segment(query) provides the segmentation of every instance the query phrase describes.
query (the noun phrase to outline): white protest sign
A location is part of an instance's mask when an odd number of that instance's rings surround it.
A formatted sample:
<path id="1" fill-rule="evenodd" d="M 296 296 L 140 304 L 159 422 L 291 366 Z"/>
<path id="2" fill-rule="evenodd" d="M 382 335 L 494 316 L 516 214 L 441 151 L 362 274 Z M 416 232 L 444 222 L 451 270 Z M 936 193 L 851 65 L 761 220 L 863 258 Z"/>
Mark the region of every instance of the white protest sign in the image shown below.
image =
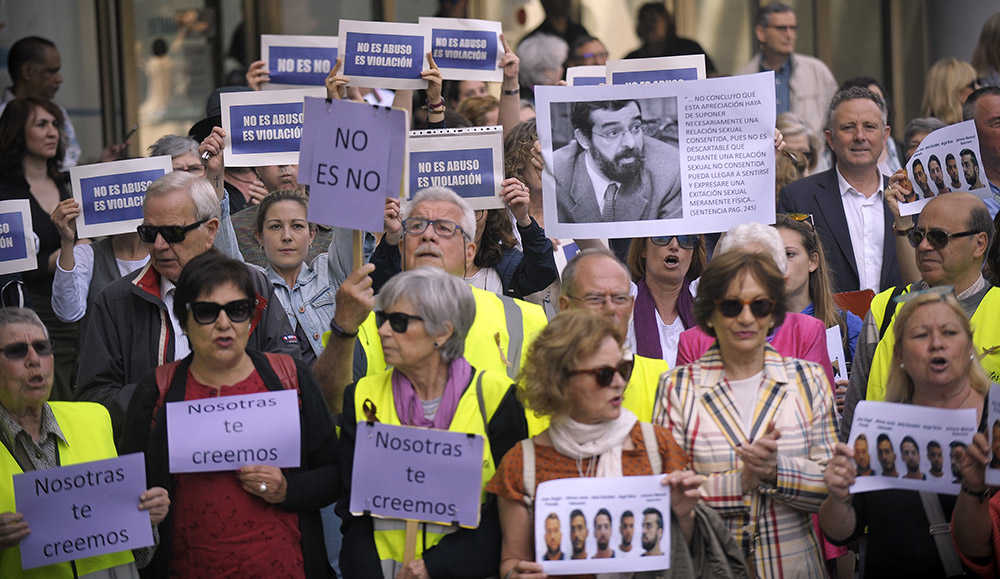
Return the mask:
<path id="1" fill-rule="evenodd" d="M 127 233 L 134 233 L 143 220 L 142 208 L 146 189 L 155 181 L 172 170 L 171 156 L 166 155 L 156 157 L 132 159 L 102 163 L 75 166 L 70 169 L 73 197 L 81 208 L 81 215 L 75 220 L 79 238 L 88 238 Z"/>
<path id="2" fill-rule="evenodd" d="M 856 493 L 887 489 L 903 489 L 957 495 L 960 489 L 960 474 L 952 450 L 957 447 L 966 448 L 977 428 L 975 409 L 945 409 L 886 402 L 860 401 L 856 407 L 848 443 L 854 450 L 858 477 L 849 491 Z"/>
<path id="3" fill-rule="evenodd" d="M 304 96 L 326 98 L 326 86 L 298 89 L 221 93 L 220 97 L 222 125 L 226 132 L 224 154 L 224 164 L 228 167 L 243 166 L 294 165 L 299 163 L 299 148 L 302 131 Z"/>
<path id="4" fill-rule="evenodd" d="M 342 75 L 350 80 L 350 85 L 377 88 L 406 89 L 425 89 L 428 83 L 419 75 L 426 67 L 426 53 L 430 51 L 430 29 L 424 25 L 347 20 L 339 20 L 339 51 L 344 63 Z"/>
<path id="5" fill-rule="evenodd" d="M 985 475 L 985 482 L 991 486 L 1000 486 L 1000 385 L 993 384 L 990 389 L 989 396 L 988 419 L 986 433 L 990 446 L 991 452 L 989 456 L 990 460 L 987 467 Z"/>
<path id="6" fill-rule="evenodd" d="M 503 70 L 497 67 L 505 51 L 499 37 L 502 31 L 502 24 L 497 21 L 451 18 L 419 17 L 418 24 L 429 28 L 430 48 L 425 50 L 431 52 L 436 64 L 442 73 L 442 78 L 448 80 L 473 80 L 489 82 L 501 82 L 503 78 Z"/>
<path id="7" fill-rule="evenodd" d="M 500 194 L 504 171 L 502 126 L 431 130 L 410 132 L 408 141 L 409 153 L 409 194 L 428 187 L 448 187 L 465 199 L 474 210 L 503 208 L 504 204 Z"/>
<path id="8" fill-rule="evenodd" d="M 114 458 L 13 475 L 16 509 L 30 526 L 31 532 L 19 544 L 23 569 L 30 569 L 82 558 L 146 547 L 154 544 L 149 513 L 138 509 L 139 497 L 146 489 L 145 461 L 142 452 Z"/>
<path id="9" fill-rule="evenodd" d="M 338 39 L 334 36 L 294 35 L 277 35 L 263 34 L 261 38 L 261 59 L 267 64 L 270 80 L 264 87 L 269 90 L 289 88 L 301 86 L 325 86 L 325 79 L 337 60 Z"/>
<path id="10" fill-rule="evenodd" d="M 299 467 L 301 457 L 300 423 L 298 395 L 296 390 L 269 391 L 269 392 L 166 403 L 166 409 L 170 473 L 226 471 L 249 465 L 267 465 L 283 468 Z"/>
<path id="11" fill-rule="evenodd" d="M 33 231 L 29 200 L 25 199 L 0 200 L 0 274 L 7 274 L 35 270 L 37 266 L 37 248 L 35 243 L 36 237 Z"/>
<path id="12" fill-rule="evenodd" d="M 606 66 L 602 65 L 583 65 L 579 66 L 566 68 L 566 81 L 569 86 L 597 86 L 607 84 L 606 79 Z"/>
<path id="13" fill-rule="evenodd" d="M 482 463 L 486 460 L 483 436 L 432 429 L 388 425 L 380 422 L 358 422 L 356 435 L 350 497 L 350 512 L 355 515 L 368 514 L 379 517 L 414 520 L 474 528 L 478 526 L 482 488 Z"/>
<path id="14" fill-rule="evenodd" d="M 606 66 L 606 84 L 620 85 L 639 84 L 645 85 L 654 83 L 684 81 L 706 79 L 705 58 L 703 54 L 694 55 L 616 60 L 609 61 Z"/>
<path id="15" fill-rule="evenodd" d="M 548 575 L 635 572 L 667 569 L 670 565 L 670 523 L 671 515 L 670 488 L 661 484 L 662 475 L 612 478 L 572 478 L 547 481 L 538 485 L 534 505 L 534 540 L 536 559 Z"/>
<path id="16" fill-rule="evenodd" d="M 775 217 L 773 129 L 775 116 L 773 72 L 752 75 L 672 83 L 583 87 L 536 86 L 536 111 L 545 167 L 542 178 L 547 235 L 579 239 L 636 237 L 720 232 L 745 221 L 772 223 Z M 590 112 L 576 116 L 581 127 L 573 124 L 575 106 Z"/>
<path id="17" fill-rule="evenodd" d="M 829 358 L 834 371 L 834 377 L 836 381 L 844 380 L 848 380 L 847 361 L 843 345 L 843 341 L 841 333 L 840 325 L 836 324 L 826 330 L 826 343 Z"/>
<path id="18" fill-rule="evenodd" d="M 899 205 L 900 215 L 918 214 L 926 203 L 935 196 L 955 191 L 971 192 L 985 198 L 992 195 L 984 169 L 981 165 L 981 157 L 975 121 L 969 120 L 937 129 L 925 137 L 907 162 L 906 169 L 912 189 L 904 202 Z"/>

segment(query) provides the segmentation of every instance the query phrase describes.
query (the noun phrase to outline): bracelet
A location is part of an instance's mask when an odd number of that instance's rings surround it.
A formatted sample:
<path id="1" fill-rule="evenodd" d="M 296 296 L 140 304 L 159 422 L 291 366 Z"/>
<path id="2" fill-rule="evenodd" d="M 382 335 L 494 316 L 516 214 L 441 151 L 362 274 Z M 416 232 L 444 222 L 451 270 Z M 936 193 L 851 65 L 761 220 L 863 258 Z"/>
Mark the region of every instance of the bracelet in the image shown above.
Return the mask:
<path id="1" fill-rule="evenodd" d="M 977 499 L 980 504 L 991 497 L 996 493 L 996 489 L 987 486 L 983 491 L 977 492 L 973 491 L 967 487 L 964 481 L 961 486 L 961 492 Z"/>
<path id="2" fill-rule="evenodd" d="M 507 90 L 507 89 L 502 90 L 502 94 L 510 96 L 519 95 L 520 91 L 519 87 L 515 87 L 515 88 Z"/>
<path id="3" fill-rule="evenodd" d="M 333 318 L 331 318 L 330 325 L 330 329 L 333 334 L 340 338 L 354 338 L 358 336 L 358 332 L 356 329 L 353 333 L 345 330 L 338 325 Z"/>
<path id="4" fill-rule="evenodd" d="M 446 100 L 442 97 L 441 100 L 436 103 L 427 103 L 427 107 L 429 110 L 436 109 L 444 109 L 446 105 Z"/>

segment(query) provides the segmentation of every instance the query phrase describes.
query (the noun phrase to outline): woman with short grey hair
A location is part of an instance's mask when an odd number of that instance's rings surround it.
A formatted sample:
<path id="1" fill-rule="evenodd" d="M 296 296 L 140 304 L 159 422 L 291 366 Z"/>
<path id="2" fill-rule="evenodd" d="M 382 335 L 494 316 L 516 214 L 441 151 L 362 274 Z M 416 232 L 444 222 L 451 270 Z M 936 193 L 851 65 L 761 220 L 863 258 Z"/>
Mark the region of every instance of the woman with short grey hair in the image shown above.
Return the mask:
<path id="1" fill-rule="evenodd" d="M 528 434 L 524 411 L 516 396 L 516 387 L 505 374 L 475 369 L 463 356 L 466 336 L 474 320 L 476 306 L 472 291 L 462 280 L 437 268 L 424 267 L 399 273 L 386 283 L 376 298 L 375 317 L 387 369 L 367 376 L 345 389 L 341 430 L 341 466 L 348 470 L 342 480 L 351 482 L 355 440 L 359 423 L 378 421 L 386 424 L 439 429 L 483 436 L 482 482 L 489 481 L 505 452 Z M 422 522 L 415 560 L 406 564 L 408 576 L 497 576 L 500 551 L 500 529 L 495 497 L 485 501 L 478 529 L 458 529 Z M 403 534 L 394 532 L 395 522 L 349 514 L 349 486 L 336 510 L 344 520 L 340 566 L 345 577 L 396 577 L 403 567 Z"/>
<path id="2" fill-rule="evenodd" d="M 569 53 L 569 48 L 566 42 L 560 37 L 548 34 L 534 34 L 522 40 L 518 46 L 516 51 L 520 60 L 519 71 L 519 82 L 521 89 L 521 96 L 534 99 L 534 85 L 554 85 L 563 79 L 564 71 L 563 66 Z"/>

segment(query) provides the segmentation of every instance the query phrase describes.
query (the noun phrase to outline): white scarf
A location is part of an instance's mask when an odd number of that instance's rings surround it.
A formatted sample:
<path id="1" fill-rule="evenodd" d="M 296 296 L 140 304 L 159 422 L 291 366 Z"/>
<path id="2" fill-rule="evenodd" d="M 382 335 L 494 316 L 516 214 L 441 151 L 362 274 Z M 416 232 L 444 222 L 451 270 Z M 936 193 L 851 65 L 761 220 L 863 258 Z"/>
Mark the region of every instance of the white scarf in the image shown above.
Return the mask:
<path id="1" fill-rule="evenodd" d="M 597 424 L 586 424 L 580 423 L 565 415 L 556 416 L 552 418 L 549 428 L 549 436 L 555 449 L 565 456 L 579 460 L 591 457 L 598 457 L 595 477 L 622 477 L 622 453 L 623 445 L 637 421 L 636 415 L 623 407 L 617 419 Z"/>

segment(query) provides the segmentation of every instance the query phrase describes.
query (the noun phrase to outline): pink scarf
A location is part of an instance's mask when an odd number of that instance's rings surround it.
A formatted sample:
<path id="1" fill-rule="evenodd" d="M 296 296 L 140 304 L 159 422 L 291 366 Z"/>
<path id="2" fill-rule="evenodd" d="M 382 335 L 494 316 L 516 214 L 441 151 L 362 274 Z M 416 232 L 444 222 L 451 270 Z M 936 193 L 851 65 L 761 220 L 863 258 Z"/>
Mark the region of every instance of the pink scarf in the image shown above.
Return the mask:
<path id="1" fill-rule="evenodd" d="M 447 381 L 442 395 L 440 404 L 432 421 L 425 418 L 423 407 L 410 380 L 398 370 L 394 370 L 392 374 L 392 389 L 396 412 L 401 424 L 407 426 L 427 427 L 442 430 L 447 430 L 451 422 L 460 399 L 472 377 L 472 366 L 462 357 L 458 357 L 449 364 Z"/>

